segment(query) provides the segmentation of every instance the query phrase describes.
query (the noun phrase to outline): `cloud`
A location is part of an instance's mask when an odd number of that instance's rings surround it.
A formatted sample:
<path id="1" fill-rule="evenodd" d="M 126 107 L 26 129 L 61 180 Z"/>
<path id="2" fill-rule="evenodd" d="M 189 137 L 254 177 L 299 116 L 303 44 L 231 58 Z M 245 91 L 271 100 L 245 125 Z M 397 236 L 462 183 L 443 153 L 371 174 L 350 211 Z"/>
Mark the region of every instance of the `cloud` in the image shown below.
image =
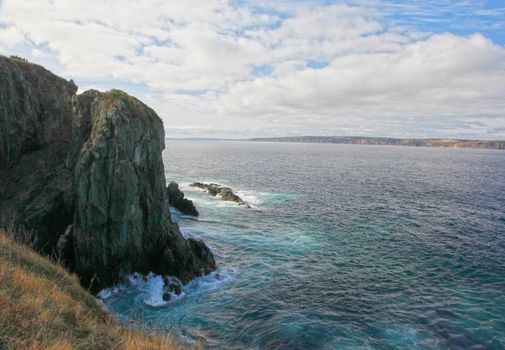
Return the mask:
<path id="1" fill-rule="evenodd" d="M 398 136 L 433 136 L 505 138 L 505 48 L 480 33 L 459 33 L 456 27 L 462 23 L 478 29 L 504 28 L 499 15 L 505 9 L 479 7 L 473 2 L 442 2 L 437 9 L 432 2 L 413 5 L 395 1 L 352 1 L 344 2 L 280 1 L 276 3 L 216 0 L 179 2 L 158 0 L 126 1 L 5 0 L 0 6 L 0 50 L 5 53 L 21 53 L 31 60 L 45 64 L 56 73 L 75 80 L 82 86 L 97 86 L 104 89 L 118 86 L 136 95 L 155 108 L 165 121 L 169 133 L 209 136 L 241 137 L 290 134 L 342 134 Z M 462 15 L 452 19 L 447 14 L 456 7 Z"/>
<path id="2" fill-rule="evenodd" d="M 3 26 L 5 27 L 0 27 L 0 49 L 2 50 L 6 50 L 20 42 L 22 42 L 24 39 L 22 32 L 15 27 L 11 26 Z"/>
<path id="3" fill-rule="evenodd" d="M 433 36 L 426 40 L 399 46 L 397 50 L 386 52 L 380 51 L 364 53 L 357 52 L 336 57 L 323 69 L 293 68 L 290 72 L 276 77 L 269 76 L 235 84 L 226 95 L 222 96 L 216 105 L 226 107 L 223 111 L 227 113 L 248 110 L 252 115 L 264 111 L 274 112 L 293 108 L 309 113 L 349 116 L 369 111 L 377 115 L 394 116 L 400 114 L 414 116 L 430 116 L 438 114 L 456 114 L 462 116 L 483 113 L 502 115 L 504 106 L 503 95 L 505 91 L 505 49 L 495 44 L 478 34 L 467 37 L 460 37 L 449 34 Z M 378 48 L 373 42 L 368 49 Z"/>

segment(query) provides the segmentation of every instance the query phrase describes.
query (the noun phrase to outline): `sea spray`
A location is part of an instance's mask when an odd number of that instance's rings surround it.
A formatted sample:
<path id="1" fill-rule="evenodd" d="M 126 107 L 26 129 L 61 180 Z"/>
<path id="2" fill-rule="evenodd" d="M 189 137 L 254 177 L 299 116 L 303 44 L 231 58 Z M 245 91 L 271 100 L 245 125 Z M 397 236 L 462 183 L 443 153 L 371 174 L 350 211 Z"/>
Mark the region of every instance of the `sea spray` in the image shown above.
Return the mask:
<path id="1" fill-rule="evenodd" d="M 226 269 L 219 269 L 207 275 L 192 280 L 187 284 L 182 286 L 182 290 L 180 294 L 171 291 L 171 297 L 169 301 L 164 301 L 163 296 L 166 277 L 152 273 L 145 276 L 139 273 L 136 273 L 126 276 L 123 284 L 117 285 L 101 291 L 96 295 L 106 303 L 112 302 L 116 297 L 120 297 L 126 293 L 132 293 L 139 297 L 134 299 L 142 300 L 142 303 L 151 307 L 160 307 L 175 303 L 183 298 L 187 295 L 195 295 L 212 291 L 220 288 L 233 279 L 233 275 Z M 167 278 L 177 280 L 174 276 Z"/>

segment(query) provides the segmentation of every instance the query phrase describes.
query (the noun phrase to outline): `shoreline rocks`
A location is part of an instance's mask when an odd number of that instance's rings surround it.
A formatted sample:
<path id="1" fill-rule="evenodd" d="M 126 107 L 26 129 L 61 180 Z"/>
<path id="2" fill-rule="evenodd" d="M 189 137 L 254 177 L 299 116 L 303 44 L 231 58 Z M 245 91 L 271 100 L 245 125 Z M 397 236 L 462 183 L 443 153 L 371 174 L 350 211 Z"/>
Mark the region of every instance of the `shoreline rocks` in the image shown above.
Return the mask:
<path id="1" fill-rule="evenodd" d="M 169 204 L 183 214 L 188 215 L 195 216 L 199 215 L 198 211 L 192 201 L 184 197 L 184 193 L 180 190 L 178 184 L 172 181 L 167 187 L 167 192 Z"/>
<path id="2" fill-rule="evenodd" d="M 120 282 L 120 276 L 135 272 L 177 276 L 184 284 L 193 278 L 212 272 L 216 267 L 212 253 L 202 241 L 184 238 L 176 223 L 172 222 L 167 205 L 167 190 L 161 153 L 165 147 L 163 122 L 154 111 L 140 101 L 120 90 L 105 92 L 91 90 L 77 95 L 77 85 L 57 76 L 40 66 L 19 59 L 0 56 L 0 104 L 3 108 L 0 118 L 0 224 L 5 220 L 15 227 L 22 226 L 35 232 L 35 248 L 40 252 L 61 259 L 70 270 L 76 273 L 85 287 L 98 291 Z"/>
<path id="3" fill-rule="evenodd" d="M 243 201 L 241 197 L 236 194 L 230 187 L 228 187 L 213 183 L 208 184 L 199 182 L 194 182 L 189 186 L 202 189 L 206 191 L 210 195 L 215 197 L 219 195 L 220 199 L 224 201 L 230 201 L 238 203 L 239 205 L 243 205 L 250 209 L 250 207 L 247 203 Z"/>

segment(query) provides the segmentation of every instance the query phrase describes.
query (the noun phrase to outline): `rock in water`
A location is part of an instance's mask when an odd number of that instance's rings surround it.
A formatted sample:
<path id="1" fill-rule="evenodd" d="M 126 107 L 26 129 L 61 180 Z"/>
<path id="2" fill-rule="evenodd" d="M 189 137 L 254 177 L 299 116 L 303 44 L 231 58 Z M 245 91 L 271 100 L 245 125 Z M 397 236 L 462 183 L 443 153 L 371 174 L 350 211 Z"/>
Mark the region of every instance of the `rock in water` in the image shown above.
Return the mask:
<path id="1" fill-rule="evenodd" d="M 179 277 L 184 282 L 213 270 L 215 266 L 213 255 L 203 242 L 183 238 L 176 224 L 172 222 L 166 203 L 165 179 L 161 153 L 164 148 L 164 131 L 162 122 L 155 112 L 138 100 L 117 89 L 109 92 L 88 91 L 76 96 L 77 85 L 58 77 L 41 67 L 18 59 L 0 56 L 0 175 L 0 212 L 4 220 L 36 231 L 36 249 L 52 255 L 58 250 L 63 254 L 68 266 L 76 272 L 84 285 L 98 290 L 118 282 L 121 275 L 136 271 L 146 273 L 150 271 Z"/>
<path id="2" fill-rule="evenodd" d="M 199 182 L 192 183 L 190 186 L 199 188 L 204 190 L 210 195 L 215 196 L 219 195 L 222 200 L 227 201 L 232 201 L 237 203 L 240 205 L 245 205 L 249 207 L 242 199 L 242 198 L 237 195 L 230 187 L 226 187 L 218 184 L 212 183 L 208 184 Z"/>
<path id="3" fill-rule="evenodd" d="M 169 292 L 163 292 L 163 293 L 162 297 L 163 301 L 170 301 L 171 297 L 171 293 Z"/>
<path id="4" fill-rule="evenodd" d="M 236 202 L 240 204 L 245 204 L 244 201 L 229 188 L 225 187 L 226 188 L 221 189 L 220 193 L 221 197 L 222 200 L 227 201 L 231 201 Z"/>
<path id="5" fill-rule="evenodd" d="M 191 200 L 184 198 L 184 194 L 179 188 L 178 183 L 171 181 L 167 187 L 167 192 L 169 203 L 172 206 L 182 213 L 186 215 L 198 216 L 199 214 L 194 204 Z"/>

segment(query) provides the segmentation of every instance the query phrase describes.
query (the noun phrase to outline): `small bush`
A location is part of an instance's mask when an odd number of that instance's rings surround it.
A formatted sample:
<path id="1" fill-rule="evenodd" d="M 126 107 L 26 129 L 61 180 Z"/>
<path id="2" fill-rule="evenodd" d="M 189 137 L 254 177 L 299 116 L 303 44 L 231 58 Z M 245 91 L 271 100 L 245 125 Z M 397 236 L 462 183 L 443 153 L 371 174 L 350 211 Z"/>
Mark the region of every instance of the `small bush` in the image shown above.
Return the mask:
<path id="1" fill-rule="evenodd" d="M 15 55 L 11 55 L 10 58 L 13 59 L 19 60 L 25 62 L 29 62 L 28 60 L 22 57 Z"/>

